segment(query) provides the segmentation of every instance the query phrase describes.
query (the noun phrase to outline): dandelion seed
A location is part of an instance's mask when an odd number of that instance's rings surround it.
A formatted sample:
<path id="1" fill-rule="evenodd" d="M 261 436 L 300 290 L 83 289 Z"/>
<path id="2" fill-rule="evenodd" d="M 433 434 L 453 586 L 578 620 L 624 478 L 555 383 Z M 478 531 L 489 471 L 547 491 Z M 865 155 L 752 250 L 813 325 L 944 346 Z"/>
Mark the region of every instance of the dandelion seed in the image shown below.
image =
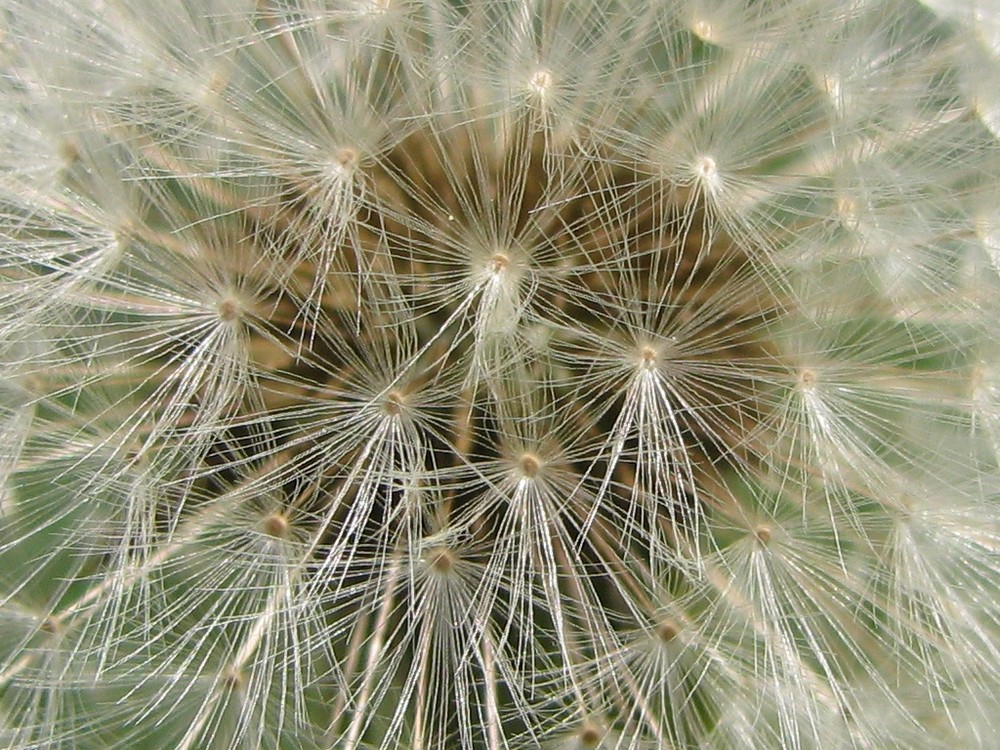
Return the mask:
<path id="1" fill-rule="evenodd" d="M 529 83 L 530 88 L 540 99 L 544 100 L 549 95 L 554 84 L 554 80 L 551 72 L 544 70 L 538 70 L 531 77 Z"/>

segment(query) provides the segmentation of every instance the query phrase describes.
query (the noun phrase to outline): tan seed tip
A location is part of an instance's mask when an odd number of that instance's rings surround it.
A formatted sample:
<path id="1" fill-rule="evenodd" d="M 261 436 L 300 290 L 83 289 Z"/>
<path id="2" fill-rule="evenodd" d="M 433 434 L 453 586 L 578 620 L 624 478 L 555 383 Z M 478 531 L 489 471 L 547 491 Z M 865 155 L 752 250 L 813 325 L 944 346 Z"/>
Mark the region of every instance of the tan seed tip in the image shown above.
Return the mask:
<path id="1" fill-rule="evenodd" d="M 453 569 L 455 562 L 455 556 L 453 552 L 446 547 L 440 546 L 430 550 L 427 557 L 428 564 L 434 571 L 440 574 L 447 574 Z"/>
<path id="2" fill-rule="evenodd" d="M 771 528 L 766 525 L 759 525 L 754 530 L 754 534 L 759 544 L 766 547 L 772 538 L 773 533 Z"/>
<path id="3" fill-rule="evenodd" d="M 525 453 L 520 456 L 518 463 L 519 468 L 523 476 L 529 478 L 533 478 L 537 476 L 541 467 L 541 461 L 536 455 L 529 453 Z"/>
<path id="4" fill-rule="evenodd" d="M 271 513 L 263 520 L 263 528 L 265 533 L 272 537 L 279 538 L 285 538 L 288 536 L 290 525 L 287 517 L 280 513 Z"/>

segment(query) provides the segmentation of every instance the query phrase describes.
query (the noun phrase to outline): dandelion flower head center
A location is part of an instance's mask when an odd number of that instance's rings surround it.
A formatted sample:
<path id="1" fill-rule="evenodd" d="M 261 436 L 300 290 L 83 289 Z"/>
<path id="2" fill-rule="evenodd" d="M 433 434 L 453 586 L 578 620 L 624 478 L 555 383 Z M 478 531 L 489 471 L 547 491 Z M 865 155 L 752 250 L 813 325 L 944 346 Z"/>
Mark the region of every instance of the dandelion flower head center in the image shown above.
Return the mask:
<path id="1" fill-rule="evenodd" d="M 304 213 L 291 226 L 312 225 L 309 231 L 276 235 L 274 240 L 296 264 L 292 277 L 309 305 L 298 309 L 289 295 L 275 302 L 254 340 L 262 368 L 278 337 L 295 355 L 270 371 L 280 401 L 292 416 L 317 399 L 331 405 L 354 389 L 385 388 L 372 394 L 387 415 L 401 415 L 403 384 L 419 402 L 421 388 L 430 388 L 438 401 L 425 412 L 417 405 L 405 413 L 420 420 L 447 415 L 450 426 L 425 443 L 437 468 L 467 471 L 479 461 L 500 461 L 511 429 L 530 446 L 549 438 L 578 482 L 600 486 L 601 503 L 622 502 L 646 481 L 658 484 L 655 502 L 668 517 L 700 495 L 700 485 L 730 461 L 759 416 L 751 375 L 769 349 L 761 334 L 770 296 L 750 271 L 748 248 L 705 228 L 706 215 L 696 190 L 647 176 L 656 171 L 642 164 L 629 165 L 608 151 L 606 164 L 595 170 L 591 146 L 581 143 L 569 149 L 552 142 L 527 113 L 516 116 L 487 114 L 455 126 L 416 128 L 387 152 L 362 159 L 356 148 L 339 149 L 331 162 L 332 173 L 362 187 L 362 202 L 306 191 L 331 201 L 324 216 L 300 200 L 288 203 Z M 669 360 L 672 390 L 631 387 L 621 376 L 621 353 L 637 351 L 639 371 L 661 371 Z M 628 449 L 597 472 L 587 446 L 619 440 Z M 645 432 L 658 435 L 660 456 L 680 451 L 688 457 L 677 468 L 667 459 L 635 452 Z M 363 440 L 356 450 L 345 450 L 326 473 L 340 477 L 362 453 Z M 543 459 L 528 451 L 518 460 L 519 472 L 528 479 L 536 477 Z M 707 181 L 716 180 L 715 161 L 703 156 L 696 165 Z M 449 505 L 474 502 L 475 492 L 462 491 Z M 223 304 L 219 315 L 234 318 L 238 309 Z M 532 82 L 549 87 L 550 75 L 538 73 Z"/>

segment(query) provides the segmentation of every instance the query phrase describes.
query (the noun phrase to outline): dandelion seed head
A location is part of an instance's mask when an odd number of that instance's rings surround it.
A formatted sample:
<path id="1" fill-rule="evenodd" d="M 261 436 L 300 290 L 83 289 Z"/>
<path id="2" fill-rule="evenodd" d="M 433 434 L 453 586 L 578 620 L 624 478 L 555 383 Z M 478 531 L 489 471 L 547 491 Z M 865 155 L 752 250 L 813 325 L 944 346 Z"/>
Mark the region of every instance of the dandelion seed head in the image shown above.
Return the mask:
<path id="1" fill-rule="evenodd" d="M 662 621 L 657 627 L 655 633 L 657 639 L 663 644 L 671 644 L 678 636 L 680 632 L 679 628 L 674 622 L 668 621 Z"/>
<path id="2" fill-rule="evenodd" d="M 392 5 L 392 0 L 362 0 L 359 4 L 361 7 L 363 12 L 374 15 L 380 15 L 388 12 Z"/>
<path id="3" fill-rule="evenodd" d="M 333 154 L 329 162 L 328 173 L 330 178 L 334 181 L 348 180 L 351 179 L 360 162 L 360 154 L 357 149 L 350 147 L 343 147 L 336 150 Z"/>
<path id="4" fill-rule="evenodd" d="M 518 459 L 518 469 L 522 477 L 526 479 L 533 479 L 537 477 L 542 468 L 542 463 L 537 455 L 530 453 L 524 453 Z"/>
<path id="5" fill-rule="evenodd" d="M 977 697 L 997 691 L 1000 401 L 997 396 L 995 189 L 1000 153 L 989 90 L 992 19 L 941 0 L 650 3 L 619 0 L 454 3 L 441 0 L 214 0 L 186 8 L 15 0 L 4 17 L 0 117 L 0 384 L 0 633 L 0 734 L 16 747 L 427 748 L 897 747 L 921 733 L 945 747 L 973 746 L 955 716 L 989 725 Z"/>
<path id="6" fill-rule="evenodd" d="M 767 547 L 771 541 L 773 534 L 773 532 L 770 526 L 761 524 L 754 528 L 753 533 L 758 543 L 763 547 Z"/>
<path id="7" fill-rule="evenodd" d="M 290 530 L 290 524 L 288 518 L 279 513 L 271 513 L 264 518 L 262 522 L 262 526 L 264 533 L 271 537 L 280 538 L 286 538 Z"/>
<path id="8" fill-rule="evenodd" d="M 406 395 L 398 390 L 392 390 L 387 394 L 383 403 L 383 408 L 386 414 L 393 416 L 399 415 L 402 411 L 406 404 Z"/>
<path id="9" fill-rule="evenodd" d="M 246 679 L 240 669 L 234 667 L 230 667 L 225 672 L 223 676 L 223 681 L 227 688 L 231 690 L 238 690 L 244 688 Z"/>
<path id="10" fill-rule="evenodd" d="M 497 252 L 489 259 L 487 267 L 489 272 L 495 276 L 501 276 L 506 272 L 511 261 L 509 256 L 505 253 Z"/>
<path id="11" fill-rule="evenodd" d="M 543 101 L 550 96 L 555 83 L 554 77 L 551 72 L 545 69 L 541 69 L 534 72 L 529 79 L 529 87 L 531 91 Z"/>
<path id="12" fill-rule="evenodd" d="M 705 19 L 696 19 L 691 24 L 691 29 L 696 36 L 704 41 L 711 43 L 716 40 L 715 33 L 715 28 L 709 20 Z"/>
<path id="13" fill-rule="evenodd" d="M 210 110 L 219 106 L 222 101 L 225 90 L 229 83 L 229 71 L 221 67 L 213 70 L 209 69 L 203 73 L 203 82 L 194 84 L 194 90 L 191 96 L 191 101 L 205 109 Z"/>
<path id="14" fill-rule="evenodd" d="M 711 156 L 707 155 L 701 155 L 695 161 L 693 167 L 694 176 L 705 192 L 709 194 L 715 194 L 721 189 L 723 181 L 715 159 Z"/>
<path id="15" fill-rule="evenodd" d="M 856 198 L 850 195 L 844 194 L 836 197 L 836 214 L 844 227 L 852 229 L 859 227 L 860 218 L 859 215 L 859 207 Z"/>
<path id="16" fill-rule="evenodd" d="M 218 303 L 218 314 L 220 319 L 224 322 L 232 322 L 238 319 L 242 314 L 238 303 L 235 299 L 229 298 L 225 298 Z"/>
<path id="17" fill-rule="evenodd" d="M 59 159 L 65 169 L 71 168 L 80 160 L 81 156 L 80 150 L 77 144 L 71 139 L 63 139 L 56 145 L 56 152 Z"/>
<path id="18" fill-rule="evenodd" d="M 426 558 L 428 566 L 436 575 L 446 576 L 452 573 L 457 561 L 457 557 L 451 549 L 441 546 L 437 546 L 427 551 Z"/>
<path id="19" fill-rule="evenodd" d="M 585 722 L 578 731 L 578 745 L 581 750 L 592 750 L 600 746 L 600 744 L 604 737 L 604 733 L 601 727 L 590 722 Z"/>
<path id="20" fill-rule="evenodd" d="M 974 115 L 994 134 L 1000 134 L 1000 100 L 994 91 L 982 91 L 974 93 L 970 100 L 970 107 Z"/>
<path id="21" fill-rule="evenodd" d="M 54 635 L 58 633 L 60 629 L 60 623 L 55 618 L 48 616 L 41 621 L 39 628 L 43 633 L 50 635 Z"/>
<path id="22" fill-rule="evenodd" d="M 819 379 L 818 374 L 815 368 L 803 367 L 798 371 L 798 384 L 800 389 L 804 392 L 808 392 L 813 391 L 816 387 Z"/>

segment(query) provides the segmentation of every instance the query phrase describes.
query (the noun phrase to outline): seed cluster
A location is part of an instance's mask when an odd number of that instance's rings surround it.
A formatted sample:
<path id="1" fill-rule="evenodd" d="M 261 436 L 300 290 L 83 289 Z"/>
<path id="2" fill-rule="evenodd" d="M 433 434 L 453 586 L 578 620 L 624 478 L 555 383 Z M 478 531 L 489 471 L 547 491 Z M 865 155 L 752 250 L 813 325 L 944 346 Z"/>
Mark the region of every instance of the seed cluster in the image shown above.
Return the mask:
<path id="1" fill-rule="evenodd" d="M 268 412 L 284 422 L 285 460 L 308 476 L 326 427 L 306 427 L 318 437 L 303 442 L 299 416 L 307 404 L 342 403 L 345 395 L 365 387 L 390 424 L 435 424 L 418 460 L 443 476 L 462 476 L 460 490 L 432 475 L 424 476 L 446 508 L 436 522 L 447 525 L 449 513 L 477 513 L 494 463 L 507 461 L 529 481 L 557 464 L 571 493 L 560 501 L 576 507 L 578 525 L 606 506 L 626 514 L 641 494 L 654 523 L 673 525 L 680 515 L 692 515 L 722 466 L 751 456 L 761 407 L 756 392 L 778 360 L 766 345 L 766 319 L 777 311 L 774 296 L 759 279 L 746 252 L 724 236 L 707 236 L 697 196 L 603 156 L 584 153 L 581 145 L 555 153 L 526 112 L 512 124 L 485 118 L 443 135 L 419 130 L 365 168 L 352 148 L 350 188 L 365 195 L 348 240 L 326 247 L 331 230 L 304 235 L 252 226 L 244 251 L 260 256 L 246 264 L 255 270 L 268 261 L 267 242 L 291 262 L 298 289 L 257 301 L 248 318 L 249 350 Z M 323 463 L 314 510 L 325 524 L 333 519 L 323 509 L 367 448 L 362 443 Z M 388 467 L 373 501 L 382 520 L 396 516 L 400 466 Z M 635 398 L 649 398 L 662 412 L 620 421 Z M 613 462 L 593 452 L 610 439 L 621 442 Z M 238 318 L 237 304 L 225 299 L 218 307 L 223 322 Z M 282 444 L 244 447 L 251 461 L 255 450 L 284 450 Z M 695 372 L 706 381 L 696 392 L 684 388 Z M 250 404 L 236 420 L 252 422 L 259 417 Z M 288 205 L 306 210 L 306 196 L 288 196 Z M 287 219 L 292 228 L 311 220 L 304 214 Z M 656 447 L 639 449 L 640 440 L 658 440 Z M 483 538 L 503 538 L 481 526 Z M 346 502 L 332 517 L 351 513 Z M 224 442 L 209 454 L 225 454 Z M 655 388 L 660 395 L 634 395 Z"/>
<path id="2" fill-rule="evenodd" d="M 986 10 L 973 18 L 938 0 L 712 0 L 216 0 L 158 5 L 144 0 L 7 0 L 0 23 L 0 746 L 49 750 L 146 747 L 307 750 L 848 748 L 983 747 L 999 686 L 1000 416 L 997 244 L 1000 126 L 974 70 L 1000 71 Z"/>

